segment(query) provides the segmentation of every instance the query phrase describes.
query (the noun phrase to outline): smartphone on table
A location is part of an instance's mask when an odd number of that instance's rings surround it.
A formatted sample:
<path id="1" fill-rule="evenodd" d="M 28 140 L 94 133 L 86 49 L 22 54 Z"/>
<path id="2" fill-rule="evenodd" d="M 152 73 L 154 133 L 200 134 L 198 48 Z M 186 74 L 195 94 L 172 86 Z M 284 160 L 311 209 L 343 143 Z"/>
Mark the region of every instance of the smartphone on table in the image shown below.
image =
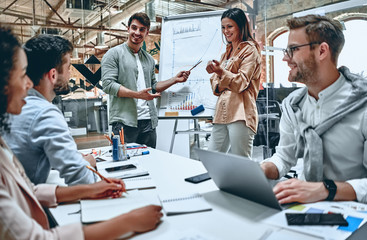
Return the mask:
<path id="1" fill-rule="evenodd" d="M 110 173 L 111 172 L 119 171 L 132 170 L 137 168 L 136 166 L 132 164 L 127 164 L 129 165 L 125 165 L 113 167 L 106 168 L 105 170 Z"/>
<path id="2" fill-rule="evenodd" d="M 342 214 L 328 213 L 330 214 L 324 213 L 326 214 L 314 213 L 286 213 L 286 218 L 289 226 L 290 225 L 331 225 L 348 226 L 348 223 Z"/>
<path id="3" fill-rule="evenodd" d="M 211 179 L 211 178 L 208 173 L 204 173 L 202 174 L 201 174 L 194 176 L 186 178 L 185 177 L 185 181 L 192 183 L 198 183 Z"/>

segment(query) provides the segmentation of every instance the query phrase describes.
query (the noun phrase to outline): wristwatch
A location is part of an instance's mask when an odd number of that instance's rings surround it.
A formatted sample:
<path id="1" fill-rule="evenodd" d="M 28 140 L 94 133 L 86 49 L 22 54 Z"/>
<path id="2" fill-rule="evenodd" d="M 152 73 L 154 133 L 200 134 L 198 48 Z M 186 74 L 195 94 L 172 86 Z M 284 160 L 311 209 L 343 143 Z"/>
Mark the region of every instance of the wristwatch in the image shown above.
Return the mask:
<path id="1" fill-rule="evenodd" d="M 337 187 L 333 180 L 325 179 L 323 182 L 323 183 L 325 187 L 329 192 L 329 194 L 327 198 L 324 200 L 328 201 L 332 201 L 334 198 L 336 194 L 337 188 Z"/>

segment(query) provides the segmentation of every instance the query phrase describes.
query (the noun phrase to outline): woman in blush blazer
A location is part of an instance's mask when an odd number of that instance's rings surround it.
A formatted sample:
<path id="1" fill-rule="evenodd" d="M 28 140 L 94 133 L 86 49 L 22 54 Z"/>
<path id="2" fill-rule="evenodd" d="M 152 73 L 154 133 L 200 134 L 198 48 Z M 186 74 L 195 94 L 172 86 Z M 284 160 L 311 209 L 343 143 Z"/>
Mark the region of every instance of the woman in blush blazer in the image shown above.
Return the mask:
<path id="1" fill-rule="evenodd" d="M 49 227 L 48 219 L 42 207 L 52 207 L 61 202 L 65 202 L 88 198 L 93 199 L 112 197 L 120 197 L 125 189 L 123 181 L 118 179 L 109 179 L 111 182 L 102 181 L 93 184 L 65 187 L 43 184 L 34 186 L 27 177 L 22 166 L 1 137 L 5 131 L 9 131 L 9 114 L 19 114 L 24 104 L 28 89 L 32 87 L 32 83 L 26 74 L 27 60 L 24 50 L 9 29 L 0 26 L 0 145 L 0 239 L 108 239 L 114 239 L 129 232 L 144 232 L 154 229 L 162 218 L 161 207 L 153 205 L 137 209 L 104 222 L 85 226 L 79 223 L 53 228 Z"/>

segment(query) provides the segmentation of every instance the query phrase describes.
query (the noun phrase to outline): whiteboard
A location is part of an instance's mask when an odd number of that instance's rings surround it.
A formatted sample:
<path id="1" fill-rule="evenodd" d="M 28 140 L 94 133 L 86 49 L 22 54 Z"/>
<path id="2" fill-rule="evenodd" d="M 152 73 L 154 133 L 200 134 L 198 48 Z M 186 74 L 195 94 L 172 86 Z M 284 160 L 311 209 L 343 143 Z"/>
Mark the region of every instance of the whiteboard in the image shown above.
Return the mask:
<path id="1" fill-rule="evenodd" d="M 159 115 L 164 117 L 166 112 L 178 112 L 180 116 L 191 116 L 190 110 L 202 104 L 206 110 L 195 116 L 213 116 L 217 97 L 213 94 L 210 83 L 211 74 L 208 74 L 205 69 L 208 61 L 214 59 L 219 60 L 226 47 L 222 39 L 221 26 L 221 16 L 224 11 L 212 11 L 199 13 L 170 16 L 164 18 L 162 24 L 161 45 L 160 60 L 159 81 L 166 80 L 176 75 L 179 71 L 188 70 L 198 62 L 202 61 L 197 67 L 192 70 L 189 79 L 184 83 L 179 83 L 172 86 L 163 93 L 158 103 Z"/>

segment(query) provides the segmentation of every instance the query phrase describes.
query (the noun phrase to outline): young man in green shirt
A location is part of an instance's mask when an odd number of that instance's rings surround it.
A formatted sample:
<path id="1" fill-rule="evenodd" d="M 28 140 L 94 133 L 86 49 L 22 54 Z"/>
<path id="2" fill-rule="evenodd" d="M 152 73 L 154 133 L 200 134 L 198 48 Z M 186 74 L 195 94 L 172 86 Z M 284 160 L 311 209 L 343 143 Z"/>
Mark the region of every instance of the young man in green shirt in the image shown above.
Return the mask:
<path id="1" fill-rule="evenodd" d="M 149 17 L 144 13 L 136 13 L 130 17 L 128 24 L 128 41 L 109 50 L 104 56 L 101 63 L 102 73 L 102 80 L 103 90 L 110 95 L 110 107 L 109 105 L 110 121 L 114 134 L 118 134 L 122 126 L 124 130 L 124 137 L 126 142 L 133 142 L 146 145 L 155 148 L 156 144 L 156 129 L 158 122 L 157 110 L 154 104 L 153 99 L 161 96 L 160 92 L 165 90 L 174 84 L 184 82 L 189 78 L 190 71 L 182 71 L 170 79 L 163 81 L 157 82 L 155 76 L 155 63 L 153 58 L 145 51 L 141 47 L 149 32 L 150 24 Z"/>

